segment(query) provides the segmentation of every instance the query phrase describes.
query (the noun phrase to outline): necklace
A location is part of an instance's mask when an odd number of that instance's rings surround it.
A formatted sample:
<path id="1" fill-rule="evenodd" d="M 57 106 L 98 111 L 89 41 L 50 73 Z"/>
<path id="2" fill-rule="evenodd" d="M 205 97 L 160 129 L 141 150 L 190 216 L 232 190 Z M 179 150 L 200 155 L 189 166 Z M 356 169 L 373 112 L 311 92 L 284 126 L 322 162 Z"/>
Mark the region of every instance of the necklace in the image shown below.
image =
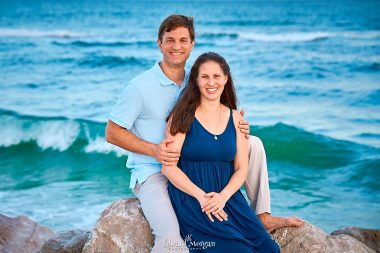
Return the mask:
<path id="1" fill-rule="evenodd" d="M 216 127 L 216 131 L 219 125 L 221 114 L 221 105 L 219 105 L 219 115 Z M 205 119 L 208 124 L 209 125 L 211 126 L 206 116 L 202 110 L 200 110 L 203 115 Z M 213 135 L 214 135 L 214 139 L 215 141 L 218 140 L 218 136 L 215 134 L 210 133 Z"/>

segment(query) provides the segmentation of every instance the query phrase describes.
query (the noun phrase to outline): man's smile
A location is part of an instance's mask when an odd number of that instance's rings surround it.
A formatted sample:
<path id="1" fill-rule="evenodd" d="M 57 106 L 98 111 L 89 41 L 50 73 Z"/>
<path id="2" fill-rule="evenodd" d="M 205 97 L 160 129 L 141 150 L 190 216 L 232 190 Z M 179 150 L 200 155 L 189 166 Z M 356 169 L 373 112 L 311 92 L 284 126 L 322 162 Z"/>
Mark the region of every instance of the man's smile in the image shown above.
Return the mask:
<path id="1" fill-rule="evenodd" d="M 179 56 L 183 54 L 183 52 L 171 52 L 171 54 L 175 56 Z"/>

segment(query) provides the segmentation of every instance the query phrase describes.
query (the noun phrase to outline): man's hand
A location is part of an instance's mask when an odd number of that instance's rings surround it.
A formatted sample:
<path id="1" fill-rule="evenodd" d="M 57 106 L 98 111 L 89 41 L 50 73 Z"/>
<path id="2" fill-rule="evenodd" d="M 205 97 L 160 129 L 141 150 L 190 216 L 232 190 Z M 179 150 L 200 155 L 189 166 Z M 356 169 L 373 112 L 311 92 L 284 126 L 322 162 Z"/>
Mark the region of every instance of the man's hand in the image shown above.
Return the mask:
<path id="1" fill-rule="evenodd" d="M 243 133 L 245 135 L 246 139 L 249 139 L 250 129 L 249 122 L 244 120 L 240 120 L 242 121 L 239 121 L 238 127 L 239 127 L 241 133 Z M 244 115 L 244 110 L 242 110 L 241 109 L 240 113 L 243 117 Z"/>
<path id="2" fill-rule="evenodd" d="M 165 139 L 159 144 L 155 146 L 154 151 L 154 155 L 155 159 L 164 165 L 169 166 L 174 166 L 176 165 L 178 160 L 179 160 L 180 153 L 178 149 L 170 147 L 167 147 L 168 144 L 174 141 L 172 138 L 168 138 L 170 139 Z"/>

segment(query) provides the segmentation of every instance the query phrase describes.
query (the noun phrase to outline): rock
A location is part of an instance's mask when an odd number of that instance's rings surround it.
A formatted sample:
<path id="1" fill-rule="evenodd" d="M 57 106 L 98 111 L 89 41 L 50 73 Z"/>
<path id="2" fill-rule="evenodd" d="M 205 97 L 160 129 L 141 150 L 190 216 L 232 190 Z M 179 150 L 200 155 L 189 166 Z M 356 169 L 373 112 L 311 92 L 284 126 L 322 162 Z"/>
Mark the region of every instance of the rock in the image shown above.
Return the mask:
<path id="1" fill-rule="evenodd" d="M 360 241 L 372 249 L 379 253 L 380 251 L 380 230 L 369 229 L 365 229 L 356 227 L 348 227 L 343 229 L 342 229 L 332 232 L 332 235 L 337 235 L 344 234 L 352 237 Z"/>
<path id="2" fill-rule="evenodd" d="M 123 199 L 125 200 L 116 201 L 103 212 L 92 232 L 91 238 L 86 244 L 82 253 L 95 253 L 112 252 L 119 253 L 150 252 L 154 240 L 148 223 L 143 214 L 139 203 L 137 199 Z M 272 238 L 279 244 L 283 253 L 309 253 L 313 252 L 330 253 L 374 253 L 374 251 L 359 241 L 347 235 L 329 235 L 312 224 L 306 222 L 301 228 L 290 228 L 292 227 L 277 229 L 271 233 Z"/>
<path id="3" fill-rule="evenodd" d="M 113 203 L 103 211 L 91 233 L 90 240 L 84 245 L 83 253 L 102 253 L 106 252 L 119 253 L 129 253 L 150 252 L 153 245 L 153 238 L 149 224 L 144 216 L 139 201 L 134 198 L 132 199 L 123 199 Z"/>
<path id="4" fill-rule="evenodd" d="M 50 239 L 44 243 L 39 253 L 81 253 L 86 242 L 87 242 L 91 232 L 77 229 L 78 230 L 62 231 L 58 232 L 58 235 Z"/>
<path id="5" fill-rule="evenodd" d="M 280 245 L 282 253 L 318 253 L 316 252 L 325 253 L 374 253 L 374 251 L 359 241 L 347 235 L 329 235 L 315 226 L 307 222 L 300 228 L 294 228 L 290 227 L 277 229 L 271 233 L 272 238 Z"/>
<path id="6" fill-rule="evenodd" d="M 56 235 L 55 232 L 46 227 L 40 225 L 34 222 L 25 216 L 19 216 L 15 218 L 8 217 L 0 214 L 0 253 L 21 253 L 19 252 L 27 253 L 33 253 L 39 250 L 42 246 L 45 241 L 52 237 Z"/>
<path id="7" fill-rule="evenodd" d="M 24 216 L 20 216 L 16 218 L 10 218 L 0 214 L 0 253 L 36 252 L 41 248 L 40 253 L 81 253 L 137 253 L 150 252 L 154 241 L 149 224 L 142 212 L 140 204 L 136 198 L 119 200 L 113 203 L 103 211 L 91 233 L 80 230 L 62 231 L 57 235 L 48 228 L 41 226 Z M 305 221 L 303 226 L 299 228 L 288 227 L 274 230 L 271 234 L 272 238 L 280 245 L 282 253 L 362 253 L 370 253 L 379 252 L 379 231 L 366 229 L 350 228 L 336 231 L 330 236 L 317 227 Z M 366 243 L 369 247 L 362 243 Z"/>

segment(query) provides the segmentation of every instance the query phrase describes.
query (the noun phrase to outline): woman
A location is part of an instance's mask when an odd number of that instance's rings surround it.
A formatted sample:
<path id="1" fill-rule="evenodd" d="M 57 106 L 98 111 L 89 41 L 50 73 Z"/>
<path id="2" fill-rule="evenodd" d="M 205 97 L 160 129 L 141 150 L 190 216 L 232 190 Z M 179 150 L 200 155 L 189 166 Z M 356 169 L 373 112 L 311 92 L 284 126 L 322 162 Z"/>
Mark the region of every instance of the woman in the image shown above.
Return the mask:
<path id="1" fill-rule="evenodd" d="M 248 160 L 247 141 L 244 135 L 240 133 L 237 126 L 242 117 L 236 110 L 236 97 L 229 67 L 224 58 L 215 53 L 204 53 L 196 61 L 191 70 L 188 83 L 179 101 L 173 109 L 168 118 L 167 137 L 171 137 L 175 140 L 170 145 L 181 150 L 181 157 L 177 166 L 163 166 L 162 172 L 169 180 L 168 192 L 179 222 L 181 234 L 191 252 L 280 252 L 278 245 L 273 241 L 249 206 L 239 189 L 244 182 L 247 174 Z"/>

